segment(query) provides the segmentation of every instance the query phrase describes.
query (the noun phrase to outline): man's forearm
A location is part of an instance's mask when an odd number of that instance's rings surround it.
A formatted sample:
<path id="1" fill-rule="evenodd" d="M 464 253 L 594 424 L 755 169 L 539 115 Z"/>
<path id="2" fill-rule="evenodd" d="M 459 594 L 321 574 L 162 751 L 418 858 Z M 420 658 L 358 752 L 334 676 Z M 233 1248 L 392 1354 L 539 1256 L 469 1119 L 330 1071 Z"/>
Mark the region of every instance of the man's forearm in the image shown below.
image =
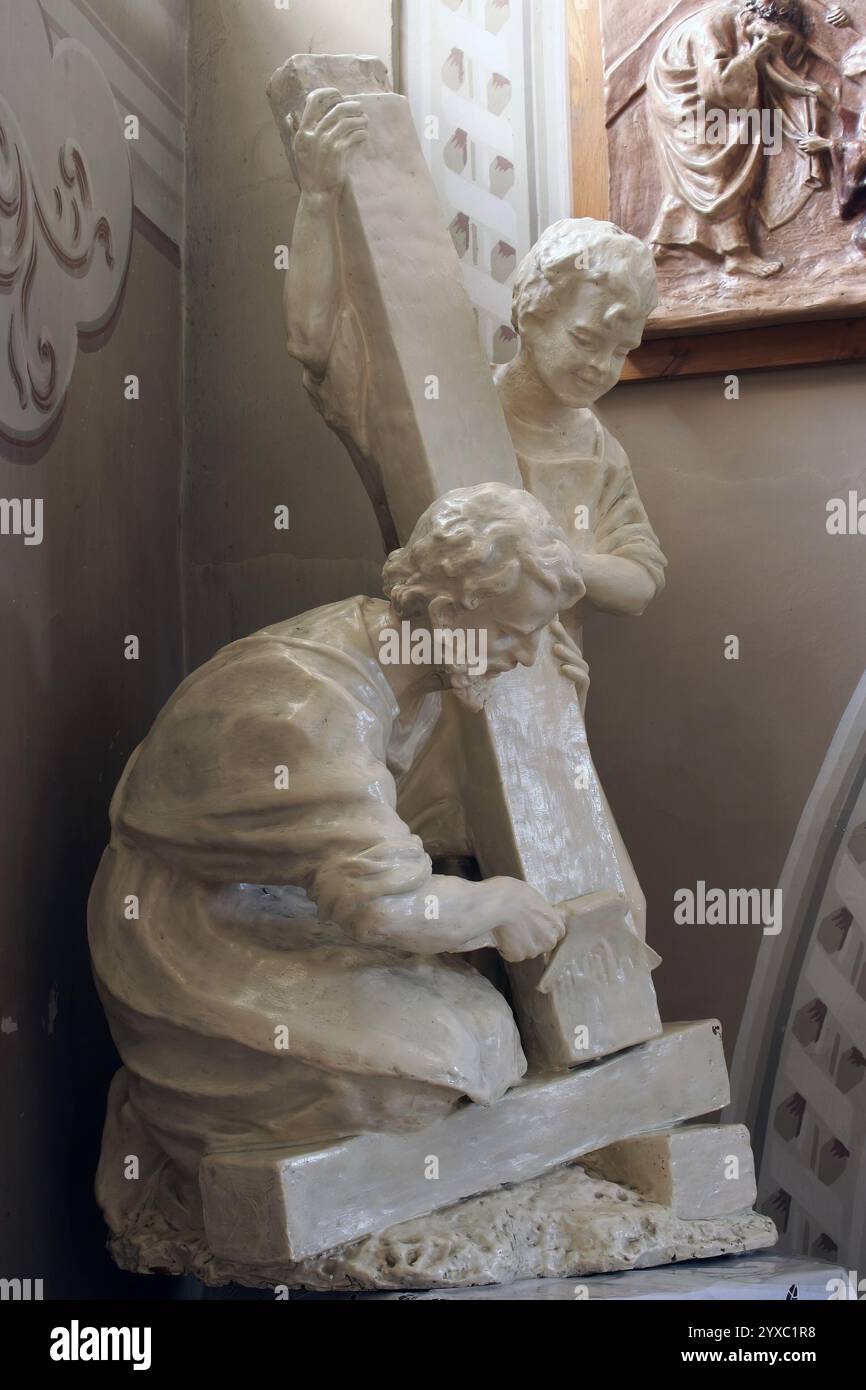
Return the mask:
<path id="1" fill-rule="evenodd" d="M 698 83 L 700 94 L 708 107 L 720 106 L 724 107 L 731 106 L 737 108 L 747 101 L 753 89 L 757 74 L 756 65 L 751 54 L 747 51 L 735 55 L 730 58 L 706 57 L 698 60 Z"/>
<path id="2" fill-rule="evenodd" d="M 326 371 L 334 335 L 338 308 L 340 263 L 337 226 L 338 191 L 323 193 L 302 193 L 295 221 L 290 262 L 284 285 L 284 308 L 289 353 L 298 359 L 315 375 L 321 377 Z"/>
<path id="3" fill-rule="evenodd" d="M 350 928 L 355 936 L 368 945 L 391 945 L 416 954 L 458 953 L 482 944 L 499 923 L 496 911 L 491 911 L 493 894 L 490 890 L 491 879 L 481 885 L 457 877 L 434 875 L 418 893 L 377 898 L 360 905 Z"/>

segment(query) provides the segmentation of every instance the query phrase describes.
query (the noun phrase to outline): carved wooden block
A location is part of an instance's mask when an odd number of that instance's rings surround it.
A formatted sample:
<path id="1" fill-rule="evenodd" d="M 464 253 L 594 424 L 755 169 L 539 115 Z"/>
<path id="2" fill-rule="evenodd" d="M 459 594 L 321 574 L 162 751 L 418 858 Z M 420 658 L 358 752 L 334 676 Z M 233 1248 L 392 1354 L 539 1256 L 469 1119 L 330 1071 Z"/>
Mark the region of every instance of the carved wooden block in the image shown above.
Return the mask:
<path id="1" fill-rule="evenodd" d="M 586 1162 L 608 1180 L 634 1188 L 645 1198 L 671 1208 L 680 1218 L 699 1220 L 746 1210 L 753 1205 L 756 1195 L 755 1170 L 748 1130 L 742 1125 L 688 1125 L 662 1133 L 627 1139 L 589 1156 Z"/>
<path id="2" fill-rule="evenodd" d="M 866 313 L 866 45 L 863 38 L 866 10 L 863 0 L 845 0 L 846 23 L 827 22 L 834 7 L 808 0 L 776 5 L 730 4 L 725 0 L 644 0 L 639 4 L 600 0 L 604 53 L 597 56 L 599 97 L 592 125 L 608 146 L 609 198 L 604 214 L 657 249 L 661 304 L 650 325 L 656 334 Z M 573 41 L 597 38 L 585 4 L 572 6 Z M 584 184 L 576 151 L 576 197 L 580 207 Z M 598 204 L 598 178 L 586 184 Z"/>

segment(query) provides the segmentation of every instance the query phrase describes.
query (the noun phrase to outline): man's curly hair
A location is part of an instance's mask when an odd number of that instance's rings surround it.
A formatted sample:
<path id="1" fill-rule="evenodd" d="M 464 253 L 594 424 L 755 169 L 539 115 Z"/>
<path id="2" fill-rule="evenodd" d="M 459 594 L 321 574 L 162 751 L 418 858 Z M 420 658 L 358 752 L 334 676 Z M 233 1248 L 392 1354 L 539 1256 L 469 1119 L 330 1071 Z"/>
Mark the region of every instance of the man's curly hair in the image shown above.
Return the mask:
<path id="1" fill-rule="evenodd" d="M 808 37 L 812 29 L 812 22 L 801 0 L 743 0 L 742 8 L 767 21 L 787 24 L 804 37 Z"/>
<path id="2" fill-rule="evenodd" d="M 563 532 L 553 521 L 545 507 L 527 491 L 496 483 L 487 483 L 446 493 L 421 516 L 406 546 L 390 554 L 383 570 L 384 591 L 401 617 L 409 617 L 427 608 L 436 597 L 445 596 L 470 612 L 486 599 L 512 592 L 523 576 L 529 576 L 554 595 L 560 594 L 560 608 L 567 609 L 586 592 L 576 558 Z"/>

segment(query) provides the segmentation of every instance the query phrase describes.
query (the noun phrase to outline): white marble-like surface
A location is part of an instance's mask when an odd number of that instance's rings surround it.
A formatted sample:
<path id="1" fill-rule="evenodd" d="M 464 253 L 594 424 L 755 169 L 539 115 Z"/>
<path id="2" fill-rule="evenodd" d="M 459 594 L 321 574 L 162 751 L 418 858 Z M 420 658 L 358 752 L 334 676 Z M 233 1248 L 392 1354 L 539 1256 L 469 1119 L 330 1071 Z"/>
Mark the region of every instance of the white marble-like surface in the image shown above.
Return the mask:
<path id="1" fill-rule="evenodd" d="M 814 1260 L 787 1258 L 768 1253 L 743 1258 L 688 1262 L 680 1266 L 591 1277 L 581 1280 L 529 1280 L 506 1286 L 494 1286 L 413 1294 L 382 1294 L 361 1296 L 382 1299 L 510 1300 L 515 1301 L 651 1300 L 674 1301 L 785 1301 L 793 1284 L 799 1301 L 823 1301 L 828 1298 L 827 1281 L 848 1276 L 839 1267 Z"/>

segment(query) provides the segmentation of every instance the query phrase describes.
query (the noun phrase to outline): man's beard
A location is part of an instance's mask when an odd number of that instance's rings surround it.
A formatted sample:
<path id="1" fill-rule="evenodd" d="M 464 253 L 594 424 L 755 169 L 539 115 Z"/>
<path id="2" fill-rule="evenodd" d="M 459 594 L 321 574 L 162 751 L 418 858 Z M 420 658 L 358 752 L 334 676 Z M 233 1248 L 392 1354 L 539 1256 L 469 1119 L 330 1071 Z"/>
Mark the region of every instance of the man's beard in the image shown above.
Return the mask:
<path id="1" fill-rule="evenodd" d="M 495 672 L 482 675 L 474 675 L 466 669 L 452 666 L 447 666 L 446 670 L 449 686 L 461 704 L 473 712 L 479 713 L 484 709 L 490 696 L 495 678 Z"/>

